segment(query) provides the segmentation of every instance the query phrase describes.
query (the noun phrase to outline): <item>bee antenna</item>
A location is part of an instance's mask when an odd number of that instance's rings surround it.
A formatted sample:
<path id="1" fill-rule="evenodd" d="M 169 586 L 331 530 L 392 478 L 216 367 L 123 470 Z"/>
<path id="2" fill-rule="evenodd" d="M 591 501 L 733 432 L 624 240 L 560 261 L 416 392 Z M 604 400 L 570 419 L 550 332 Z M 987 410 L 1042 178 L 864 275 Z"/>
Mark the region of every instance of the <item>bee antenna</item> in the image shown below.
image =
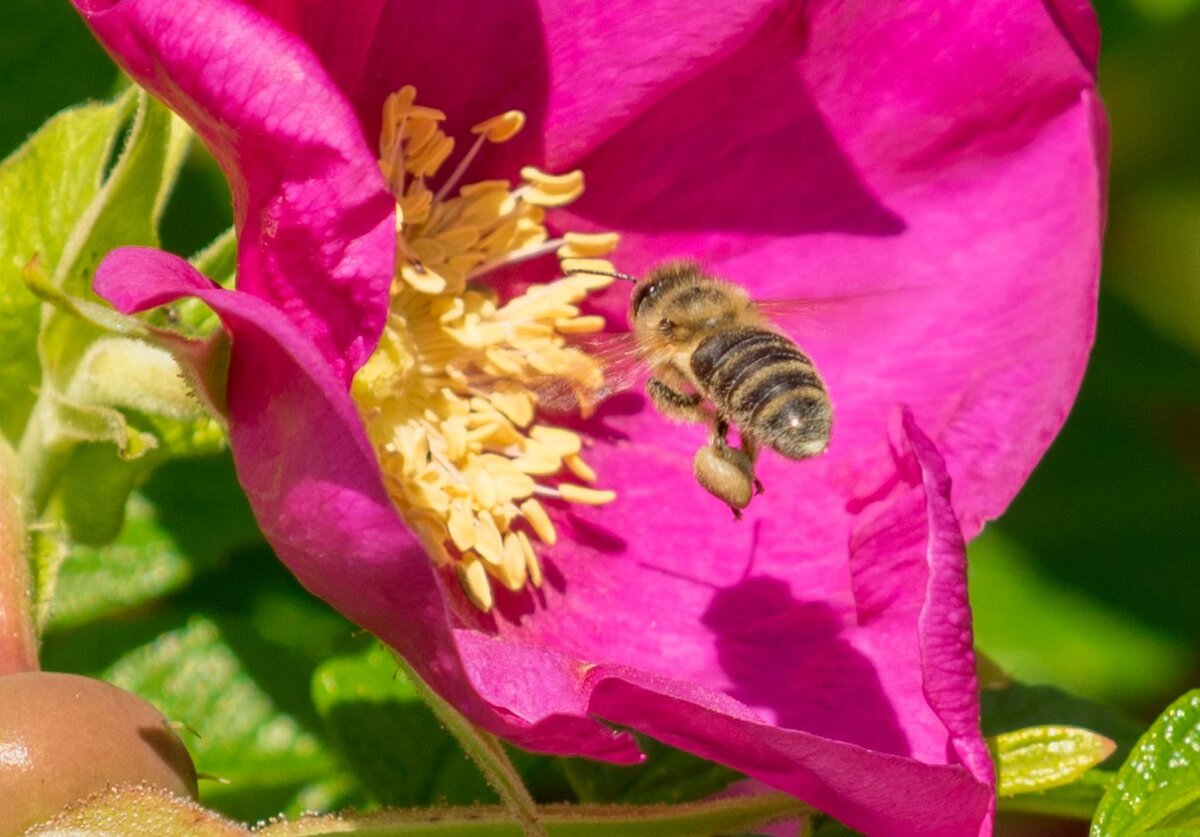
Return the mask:
<path id="1" fill-rule="evenodd" d="M 573 269 L 563 272 L 568 276 L 582 274 L 607 276 L 637 284 L 638 279 L 631 275 L 614 271 L 610 272 L 587 269 Z"/>

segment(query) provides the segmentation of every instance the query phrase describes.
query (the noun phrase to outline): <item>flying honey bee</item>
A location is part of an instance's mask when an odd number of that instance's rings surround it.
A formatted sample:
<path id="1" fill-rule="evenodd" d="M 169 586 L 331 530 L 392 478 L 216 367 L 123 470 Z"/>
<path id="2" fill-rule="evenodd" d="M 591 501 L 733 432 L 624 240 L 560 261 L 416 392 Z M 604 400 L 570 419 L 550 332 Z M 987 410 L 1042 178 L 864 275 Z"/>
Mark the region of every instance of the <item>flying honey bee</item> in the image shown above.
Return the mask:
<path id="1" fill-rule="evenodd" d="M 754 470 L 761 447 L 768 447 L 789 459 L 802 460 L 821 454 L 828 445 L 832 423 L 832 406 L 824 384 L 812 362 L 793 341 L 770 324 L 760 306 L 740 286 L 708 274 L 694 261 L 676 261 L 656 267 L 640 280 L 623 274 L 605 274 L 636 283 L 628 311 L 638 359 L 651 369 L 646 391 L 657 410 L 668 418 L 707 425 L 710 441 L 698 450 L 693 461 L 694 474 L 700 485 L 731 508 L 736 518 L 763 487 Z M 731 423 L 739 430 L 740 448 L 727 441 Z"/>

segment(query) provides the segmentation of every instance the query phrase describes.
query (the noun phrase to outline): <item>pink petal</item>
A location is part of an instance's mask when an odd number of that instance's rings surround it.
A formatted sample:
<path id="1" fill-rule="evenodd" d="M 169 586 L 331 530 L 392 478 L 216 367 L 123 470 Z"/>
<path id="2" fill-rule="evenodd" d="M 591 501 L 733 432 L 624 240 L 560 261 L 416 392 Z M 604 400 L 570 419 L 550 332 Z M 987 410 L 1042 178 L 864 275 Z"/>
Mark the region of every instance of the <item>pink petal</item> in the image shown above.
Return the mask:
<path id="1" fill-rule="evenodd" d="M 359 419 L 341 383 L 307 337 L 271 305 L 248 294 L 221 290 L 178 257 L 151 249 L 123 247 L 109 254 L 96 271 L 95 290 L 129 314 L 187 295 L 199 297 L 219 314 L 232 339 L 228 384 L 230 442 L 240 481 L 251 499 L 259 525 L 283 562 L 309 590 L 396 648 L 447 699 L 481 725 L 529 747 L 618 761 L 637 760 L 638 750 L 630 735 L 616 733 L 587 717 L 581 698 L 573 696 L 575 707 L 559 702 L 533 723 L 480 700 L 467 677 L 449 626 L 445 594 L 426 554 L 402 524 L 382 486 L 375 460 Z M 517 683 L 525 672 L 515 671 L 509 674 Z"/>
<path id="2" fill-rule="evenodd" d="M 369 141 L 378 135 L 381 102 L 387 94 L 408 83 L 417 86 L 420 101 L 447 112 L 449 129 L 461 136 L 469 125 L 512 107 L 526 111 L 530 125 L 517 141 L 496 151 L 489 159 L 511 173 L 528 161 L 568 159 L 616 130 L 684 79 L 718 63 L 764 24 L 781 18 L 778 1 L 760 0 L 717 7 L 681 0 L 553 2 L 449 3 L 359 1 L 350 12 L 334 13 L 319 0 L 260 0 L 256 5 L 309 43 L 355 105 Z"/>
<path id="3" fill-rule="evenodd" d="M 152 0 L 79 0 L 76 5 L 96 35 L 127 73 L 186 118 L 220 163 L 233 189 L 238 245 L 238 288 L 271 302 L 312 339 L 345 383 L 373 350 L 384 320 L 395 249 L 394 204 L 378 170 L 375 153 L 364 143 L 355 114 L 307 46 L 237 0 L 214 0 L 186 9 Z"/>
<path id="4" fill-rule="evenodd" d="M 755 522 L 736 524 L 693 483 L 689 457 L 636 442 L 644 425 L 617 447 L 595 447 L 589 455 L 625 489 L 616 503 L 599 511 L 560 515 L 556 520 L 569 542 L 549 551 L 550 584 L 538 606 L 527 596 L 505 600 L 495 628 L 509 645 L 467 629 L 457 632 L 469 670 L 483 697 L 528 718 L 546 711 L 540 696 L 500 675 L 533 666 L 550 653 L 587 662 L 588 711 L 736 768 L 814 804 L 868 833 L 984 833 L 993 774 L 979 730 L 962 538 L 949 503 L 949 484 L 939 454 L 908 416 L 896 432 L 892 488 L 854 516 L 805 492 L 806 479 L 775 480 L 751 507 Z M 544 689 L 570 691 L 571 682 L 554 683 L 552 670 L 538 671 Z"/>
<path id="5" fill-rule="evenodd" d="M 1094 329 L 1107 133 L 1093 90 L 1093 67 L 1079 57 L 1095 45 L 1085 11 L 1051 13 L 1043 4 L 995 2 L 952 9 L 900 3 L 817 4 L 802 27 L 765 27 L 741 49 L 679 86 L 586 155 L 560 164 L 584 166 L 591 185 L 576 211 L 558 216 L 564 228 L 618 228 L 624 235 L 619 265 L 636 271 L 666 256 L 697 255 L 762 298 L 863 296 L 864 315 L 843 323 L 835 312 L 784 325 L 801 341 L 827 378 L 837 411 L 828 482 L 849 501 L 873 494 L 887 470 L 881 459 L 887 417 L 895 403 L 908 403 L 942 449 L 956 485 L 955 509 L 968 535 L 1003 511 L 1065 419 L 1083 372 Z M 623 318 L 624 296 L 617 290 L 603 310 Z"/>

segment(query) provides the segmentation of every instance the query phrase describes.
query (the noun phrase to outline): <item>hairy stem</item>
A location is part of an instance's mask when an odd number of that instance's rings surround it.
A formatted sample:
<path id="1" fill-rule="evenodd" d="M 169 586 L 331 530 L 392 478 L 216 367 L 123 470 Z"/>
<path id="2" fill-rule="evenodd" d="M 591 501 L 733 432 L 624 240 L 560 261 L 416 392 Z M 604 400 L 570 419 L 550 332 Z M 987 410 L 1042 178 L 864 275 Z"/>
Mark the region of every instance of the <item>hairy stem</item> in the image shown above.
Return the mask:
<path id="1" fill-rule="evenodd" d="M 400 655 L 395 655 L 399 665 L 412 682 L 418 693 L 443 725 L 452 733 L 468 756 L 472 759 L 488 782 L 499 795 L 506 808 L 519 824 L 526 837 L 545 837 L 546 832 L 540 822 L 536 806 L 521 778 L 496 737 L 474 726 L 453 707 L 433 691 Z"/>
<path id="2" fill-rule="evenodd" d="M 779 793 L 765 794 L 677 804 L 623 806 L 619 805 L 546 805 L 541 810 L 541 822 L 549 837 L 606 837 L 613 834 L 638 835 L 642 837 L 702 837 L 751 831 L 772 823 L 800 820 L 808 823 L 813 810 L 792 797 Z M 279 822 L 255 832 L 263 837 L 309 837 L 338 833 L 354 834 L 363 837 L 518 837 L 521 827 L 512 822 L 504 809 L 496 807 L 474 807 L 381 812 L 359 816 L 335 815 Z"/>
<path id="3" fill-rule="evenodd" d="M 37 644 L 31 606 L 30 572 L 28 561 L 28 541 L 22 505 L 23 492 L 14 453 L 6 442 L 0 441 L 0 675 L 39 670 Z"/>

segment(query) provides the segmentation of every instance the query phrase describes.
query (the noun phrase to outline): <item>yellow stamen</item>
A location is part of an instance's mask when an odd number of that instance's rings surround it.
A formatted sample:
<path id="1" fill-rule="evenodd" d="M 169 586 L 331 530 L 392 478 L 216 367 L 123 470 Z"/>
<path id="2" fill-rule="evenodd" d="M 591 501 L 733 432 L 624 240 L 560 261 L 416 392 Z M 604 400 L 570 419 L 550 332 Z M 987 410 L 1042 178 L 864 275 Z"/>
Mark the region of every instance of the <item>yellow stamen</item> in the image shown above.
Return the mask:
<path id="1" fill-rule="evenodd" d="M 487 578 L 487 573 L 483 563 L 470 553 L 466 553 L 455 567 L 462 587 L 472 604 L 484 612 L 490 611 L 494 603 L 492 591 Z"/>
<path id="2" fill-rule="evenodd" d="M 608 490 L 598 490 L 586 488 L 569 483 L 563 483 L 557 487 L 561 498 L 569 502 L 587 505 L 604 505 L 615 500 L 615 492 Z"/>
<path id="3" fill-rule="evenodd" d="M 522 130 L 525 123 L 525 116 L 523 112 L 518 110 L 511 110 L 477 124 L 471 128 L 471 133 L 484 135 L 489 142 L 500 143 L 506 142 Z"/>
<path id="4" fill-rule="evenodd" d="M 579 258 L 591 258 L 608 254 L 615 249 L 619 240 L 618 233 L 608 233 L 586 234 L 568 232 L 563 237 L 565 243 L 557 250 L 557 255 L 560 260 Z"/>
<path id="5" fill-rule="evenodd" d="M 544 508 L 537 499 L 532 497 L 519 505 L 519 509 L 541 541 L 549 546 L 553 546 L 557 539 L 557 532 Z"/>
<path id="6" fill-rule="evenodd" d="M 527 185 L 522 188 L 522 196 L 527 202 L 544 207 L 554 207 L 563 206 L 573 202 L 584 192 L 584 176 L 580 169 L 560 175 L 547 174 L 532 166 L 525 166 L 520 172 Z"/>
<path id="7" fill-rule="evenodd" d="M 518 531 L 517 534 L 524 557 L 526 565 L 528 577 L 536 589 L 542 587 L 543 577 L 542 568 L 535 552 L 526 534 L 522 531 Z"/>
<path id="8" fill-rule="evenodd" d="M 616 494 L 567 481 L 595 482 L 598 474 L 582 459 L 583 444 L 576 432 L 544 423 L 537 410 L 545 389 L 578 393 L 582 411 L 605 380 L 600 361 L 566 342 L 565 335 L 590 333 L 604 328 L 604 319 L 581 312 L 588 294 L 610 284 L 610 277 L 570 275 L 505 301 L 475 280 L 498 267 L 557 252 L 564 272 L 572 266 L 613 272 L 613 264 L 602 258 L 616 247 L 617 235 L 608 233 L 550 235 L 545 226 L 546 208 L 567 205 L 583 192 L 583 172 L 554 175 L 526 166 L 518 187 L 501 180 L 457 184 L 485 144 L 507 142 L 524 126 L 525 114 L 512 110 L 473 126 L 476 141 L 435 191 L 428 184 L 453 152 L 454 142 L 440 130 L 446 114 L 416 103 L 416 90 L 407 86 L 386 99 L 380 138 L 380 165 L 397 201 L 397 262 L 386 329 L 375 353 L 355 377 L 352 391 L 380 463 L 389 496 L 437 565 L 451 565 L 468 600 L 485 613 L 494 606 L 492 580 L 513 591 L 542 586 L 545 574 L 530 535 L 549 548 L 558 540 L 555 525 L 538 497 L 592 506 L 613 501 Z"/>
<path id="9" fill-rule="evenodd" d="M 575 454 L 567 455 L 563 460 L 568 469 L 580 479 L 590 483 L 594 482 L 599 478 L 596 473 L 582 458 Z"/>
<path id="10" fill-rule="evenodd" d="M 593 315 L 580 317 L 562 318 L 555 320 L 555 327 L 560 334 L 582 334 L 599 332 L 605 328 L 606 322 L 603 317 Z"/>

